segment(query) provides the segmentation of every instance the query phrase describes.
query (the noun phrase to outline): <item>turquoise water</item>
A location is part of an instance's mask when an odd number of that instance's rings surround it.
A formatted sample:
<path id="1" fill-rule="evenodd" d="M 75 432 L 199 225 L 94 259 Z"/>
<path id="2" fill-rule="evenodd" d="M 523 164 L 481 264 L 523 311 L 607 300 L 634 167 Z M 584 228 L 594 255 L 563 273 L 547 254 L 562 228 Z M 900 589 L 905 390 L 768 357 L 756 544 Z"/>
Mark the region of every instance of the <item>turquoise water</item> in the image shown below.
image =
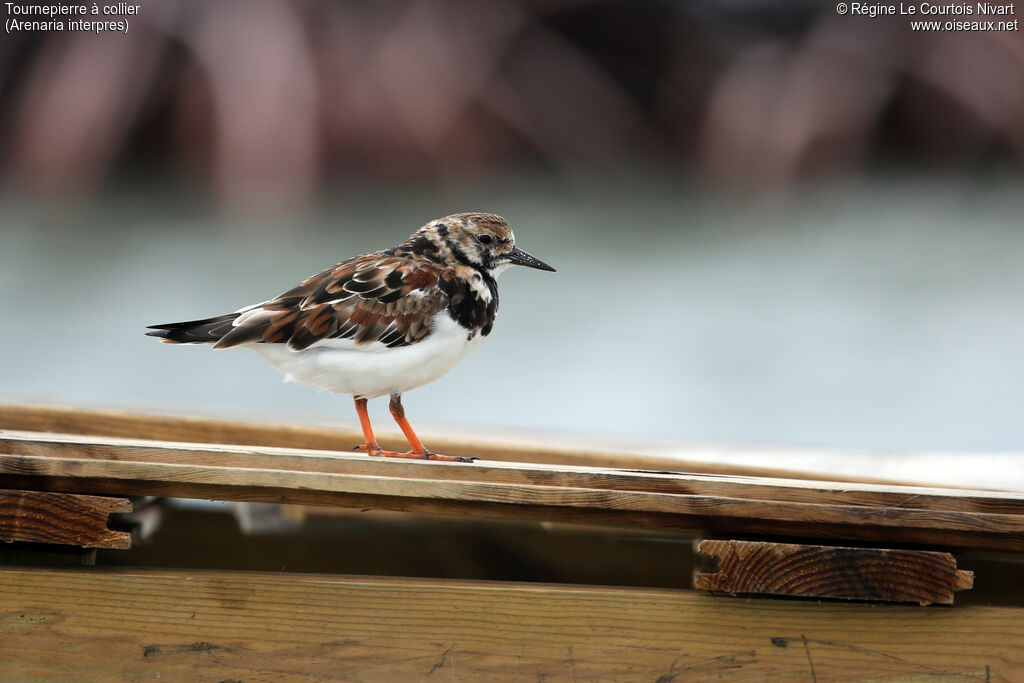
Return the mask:
<path id="1" fill-rule="evenodd" d="M 511 219 L 522 247 L 558 268 L 554 274 L 519 269 L 501 275 L 501 309 L 493 335 L 449 375 L 404 397 L 409 417 L 422 432 L 485 430 L 534 434 L 548 432 L 774 445 L 820 445 L 857 448 L 972 450 L 1020 449 L 1024 443 L 1024 198 L 1018 178 L 965 182 L 895 178 L 802 191 L 783 198 L 721 196 L 674 179 L 603 182 L 582 189 L 535 182 L 511 182 L 464 190 L 347 193 L 303 213 L 267 212 L 229 218 L 201 207 L 185 207 L 157 193 L 127 192 L 84 206 L 57 208 L 7 199 L 0 208 L 0 286 L 3 290 L 0 400 L 42 401 L 357 425 L 349 399 L 288 383 L 250 351 L 166 346 L 142 335 L 147 324 L 215 315 L 276 295 L 306 276 L 351 255 L 390 246 L 432 217 L 462 210 L 492 210 Z M 377 423 L 391 427 L 383 400 L 370 405 Z"/>

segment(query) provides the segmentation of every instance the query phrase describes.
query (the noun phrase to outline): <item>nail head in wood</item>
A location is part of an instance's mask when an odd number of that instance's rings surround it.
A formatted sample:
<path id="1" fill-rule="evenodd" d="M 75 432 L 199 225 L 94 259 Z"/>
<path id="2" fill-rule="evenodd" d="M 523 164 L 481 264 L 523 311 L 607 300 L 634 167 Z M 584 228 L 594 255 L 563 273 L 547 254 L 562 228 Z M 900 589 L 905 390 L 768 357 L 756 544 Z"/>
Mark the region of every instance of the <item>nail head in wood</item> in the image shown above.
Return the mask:
<path id="1" fill-rule="evenodd" d="M 696 572 L 694 579 L 695 587 L 701 590 L 726 592 L 734 595 L 740 593 L 897 602 L 952 604 L 954 591 L 973 588 L 973 572 L 957 570 L 955 558 L 949 553 L 917 550 L 860 548 L 729 540 L 702 540 L 697 545 L 697 555 L 717 560 L 718 570 L 714 572 Z"/>

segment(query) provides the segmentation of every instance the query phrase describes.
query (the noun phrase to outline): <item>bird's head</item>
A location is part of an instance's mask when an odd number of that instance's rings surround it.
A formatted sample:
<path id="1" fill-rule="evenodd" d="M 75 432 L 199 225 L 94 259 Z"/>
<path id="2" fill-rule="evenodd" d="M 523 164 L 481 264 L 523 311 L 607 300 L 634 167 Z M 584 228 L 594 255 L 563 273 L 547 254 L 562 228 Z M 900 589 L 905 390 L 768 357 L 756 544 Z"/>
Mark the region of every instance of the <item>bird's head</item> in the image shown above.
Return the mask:
<path id="1" fill-rule="evenodd" d="M 555 269 L 515 246 L 515 236 L 507 221 L 499 215 L 485 213 L 463 213 L 451 215 L 432 221 L 419 230 L 443 252 L 450 252 L 455 260 L 489 271 L 493 277 L 513 264 L 554 272 Z"/>

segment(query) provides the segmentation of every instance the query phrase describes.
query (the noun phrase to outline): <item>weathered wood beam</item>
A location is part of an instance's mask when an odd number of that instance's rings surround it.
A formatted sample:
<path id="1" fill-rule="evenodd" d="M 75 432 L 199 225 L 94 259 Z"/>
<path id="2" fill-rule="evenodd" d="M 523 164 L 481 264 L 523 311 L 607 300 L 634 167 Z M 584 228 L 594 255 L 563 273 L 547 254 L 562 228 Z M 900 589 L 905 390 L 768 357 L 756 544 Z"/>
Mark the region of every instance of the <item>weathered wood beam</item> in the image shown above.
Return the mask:
<path id="1" fill-rule="evenodd" d="M 286 448 L 221 445 L 0 430 L 0 454 L 89 460 L 281 470 L 296 472 L 364 475 L 409 478 L 433 477 L 442 480 L 591 488 L 658 493 L 701 495 L 775 501 L 894 507 L 908 509 L 1014 514 L 1024 514 L 1024 493 L 1016 493 L 792 479 L 622 469 L 481 460 L 470 465 L 368 457 L 361 454 Z"/>
<path id="2" fill-rule="evenodd" d="M 197 417 L 144 414 L 114 410 L 87 409 L 63 406 L 6 404 L 0 403 L 0 429 L 201 443 L 277 447 L 346 452 L 363 441 L 361 432 L 355 429 L 335 429 L 316 426 L 237 421 Z M 685 459 L 510 443 L 489 443 L 485 441 L 429 435 L 429 444 L 436 452 L 495 461 L 542 463 L 573 466 L 626 467 L 649 470 L 672 470 L 715 474 L 815 479 L 815 475 L 780 469 L 691 461 Z M 378 436 L 383 447 L 395 450 L 406 450 L 407 445 L 402 436 L 382 431 Z M 883 483 L 863 476 L 856 481 Z M 854 481 L 838 476 L 834 481 Z"/>
<path id="3" fill-rule="evenodd" d="M 363 442 L 362 433 L 357 429 L 336 429 L 305 425 L 290 425 L 261 422 L 247 422 L 186 416 L 153 415 L 111 410 L 84 409 L 61 406 L 14 405 L 0 403 L 0 429 L 118 437 L 198 443 L 293 448 L 351 453 L 351 448 Z M 432 436 L 429 443 L 435 451 L 453 455 L 503 461 L 615 467 L 628 462 L 631 466 L 654 469 L 681 468 L 685 463 L 672 459 L 498 443 L 485 443 L 463 439 Z M 378 437 L 382 447 L 406 451 L 409 447 L 400 434 L 390 434 L 382 430 Z M 732 467 L 711 465 L 706 471 L 735 473 Z"/>
<path id="4" fill-rule="evenodd" d="M 1024 623 L 1020 609 L 988 607 L 945 609 L 805 601 L 727 599 L 682 591 L 222 572 L 7 570 L 0 571 L 0 677 L 17 681 L 94 680 L 321 680 L 350 677 L 365 680 L 662 680 L 838 680 L 850 677 L 877 680 L 1024 680 Z"/>
<path id="5" fill-rule="evenodd" d="M 696 589 L 737 594 L 762 594 L 801 597 L 830 598 L 877 601 L 952 604 L 955 591 L 973 587 L 973 572 L 957 569 L 956 560 L 948 553 L 912 550 L 860 548 L 730 540 L 703 540 L 697 546 L 698 555 L 716 561 L 717 571 L 695 573 Z"/>
<path id="6" fill-rule="evenodd" d="M 108 519 L 111 514 L 130 512 L 133 504 L 126 498 L 118 498 L 17 490 L 0 490 L 0 541 L 15 541 L 70 545 L 88 548 L 113 548 L 122 549 L 130 547 L 130 534 L 108 529 Z"/>
<path id="7" fill-rule="evenodd" d="M 153 495 L 275 502 L 542 519 L 561 521 L 698 528 L 715 531 L 897 542 L 1024 549 L 1024 497 L 1003 493 L 816 482 L 503 463 L 456 464 L 386 459 L 312 451 L 186 444 L 89 437 L 5 432 L 0 435 L 0 486 L 111 495 Z"/>

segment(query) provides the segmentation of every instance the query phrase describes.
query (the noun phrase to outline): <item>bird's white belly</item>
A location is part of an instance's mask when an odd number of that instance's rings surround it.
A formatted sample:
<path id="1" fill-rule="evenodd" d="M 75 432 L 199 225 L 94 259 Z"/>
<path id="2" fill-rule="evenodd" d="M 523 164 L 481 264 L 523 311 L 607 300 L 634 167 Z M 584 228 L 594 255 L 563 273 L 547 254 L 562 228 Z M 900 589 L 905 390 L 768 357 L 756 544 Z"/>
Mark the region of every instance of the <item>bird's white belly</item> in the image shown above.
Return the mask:
<path id="1" fill-rule="evenodd" d="M 328 339 L 302 351 L 291 350 L 286 344 L 255 343 L 247 345 L 285 374 L 285 379 L 324 388 L 330 391 L 369 398 L 404 392 L 435 380 L 449 371 L 481 341 L 482 337 L 477 333 L 469 340 L 467 330 L 458 325 L 445 311 L 433 318 L 431 333 L 421 341 L 408 346 L 389 348 L 378 342 L 357 346 L 352 340 Z"/>

